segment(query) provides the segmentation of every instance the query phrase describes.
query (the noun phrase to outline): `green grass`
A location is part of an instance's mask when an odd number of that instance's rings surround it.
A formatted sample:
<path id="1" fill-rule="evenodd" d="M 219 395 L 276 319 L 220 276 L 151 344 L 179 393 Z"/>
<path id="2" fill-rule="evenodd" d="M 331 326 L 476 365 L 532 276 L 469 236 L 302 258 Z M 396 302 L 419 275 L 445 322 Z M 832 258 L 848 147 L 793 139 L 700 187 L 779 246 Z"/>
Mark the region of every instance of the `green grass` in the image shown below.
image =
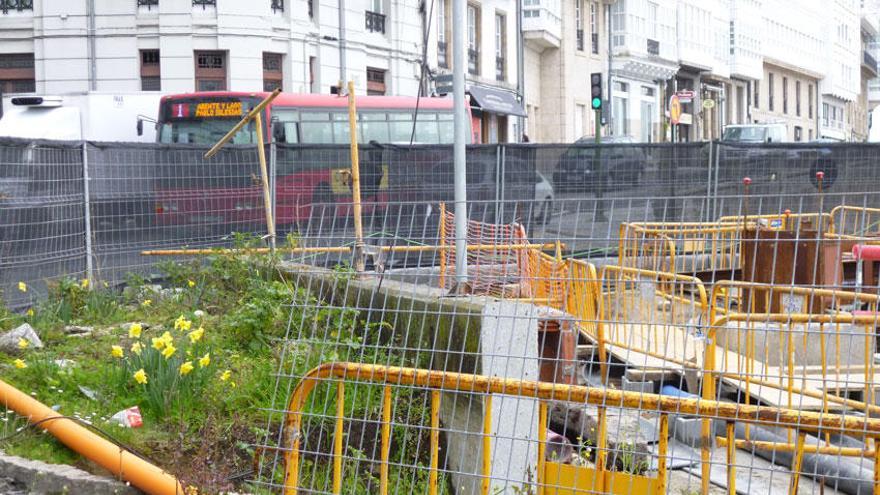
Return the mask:
<path id="1" fill-rule="evenodd" d="M 287 333 L 300 339 L 287 343 L 286 372 L 299 377 L 322 362 L 350 360 L 408 365 L 396 349 L 402 345 L 383 337 L 387 322 L 365 324 L 356 311 L 329 307 L 281 278 L 270 255 L 215 254 L 206 259 L 163 264 L 164 286 L 169 294 L 154 293 L 138 276 L 129 277 L 126 291 L 113 290 L 102 283 L 67 279 L 50 286 L 49 297 L 35 303 L 25 315 L 9 312 L 0 301 L 0 333 L 27 321 L 40 333 L 45 349 L 25 349 L 19 356 L 0 355 L 0 377 L 64 415 L 83 418 L 206 493 L 242 487 L 225 480 L 232 474 L 248 470 L 253 464 L 253 444 L 262 442 L 269 419 L 267 409 L 284 406 L 286 387 L 275 393 L 281 343 Z M 10 454 L 43 461 L 90 467 L 84 459 L 41 431 L 23 427 L 26 421 L 0 412 L 0 449 Z M 381 388 L 354 384 L 346 389 L 346 417 L 376 419 L 381 415 Z M 405 465 L 425 464 L 427 452 L 413 453 L 417 441 L 410 431 L 394 429 L 392 458 Z M 395 392 L 394 403 L 411 418 L 427 418 L 425 394 L 404 388 Z M 346 479 L 347 493 L 367 493 L 376 491 L 372 471 L 355 466 Z M 414 492 L 425 491 L 426 468 L 393 468 L 399 484 Z M 320 415 L 335 409 L 334 386 L 320 385 L 305 409 Z M 115 412 L 137 405 L 142 410 L 145 426 L 135 429 L 122 428 L 106 421 Z M 167 331 L 173 336 L 176 353 L 167 359 L 149 345 Z M 312 481 L 324 486 L 331 469 L 327 462 L 310 461 Z M 63 327 L 73 324 L 96 327 L 91 337 L 68 337 Z M 123 324 L 138 321 L 146 327 L 139 338 L 131 337 Z M 193 322 L 189 331 L 174 329 L 175 320 L 181 317 Z M 143 367 L 148 375 L 148 384 L 138 384 L 132 375 Z M 201 325 L 205 331 L 199 342 L 191 343 L 188 334 Z M 196 369 L 184 377 L 179 374 L 180 364 L 190 360 Z M 136 340 L 146 346 L 140 355 L 134 355 L 130 348 Z M 210 365 L 202 370 L 197 359 L 210 352 Z M 110 355 L 114 344 L 124 349 L 123 359 Z M 80 387 L 97 392 L 97 400 L 89 399 Z M 13 363 L 20 357 L 28 366 L 19 370 Z M 243 237 L 237 240 L 242 247 L 254 241 Z M 268 477 L 278 480 L 282 473 L 276 472 Z M 229 380 L 219 379 L 227 369 Z M 356 450 L 346 455 L 356 460 Z M 349 272 L 340 268 L 340 278 Z M 203 469 L 209 461 L 213 469 Z"/>

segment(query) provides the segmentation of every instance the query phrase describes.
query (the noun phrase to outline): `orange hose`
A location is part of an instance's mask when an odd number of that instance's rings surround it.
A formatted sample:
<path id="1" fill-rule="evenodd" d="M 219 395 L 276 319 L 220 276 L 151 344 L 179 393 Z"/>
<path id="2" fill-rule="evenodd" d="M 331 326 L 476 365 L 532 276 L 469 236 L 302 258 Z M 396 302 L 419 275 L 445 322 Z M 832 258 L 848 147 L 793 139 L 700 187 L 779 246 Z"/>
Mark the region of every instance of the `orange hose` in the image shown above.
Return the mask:
<path id="1" fill-rule="evenodd" d="M 103 438 L 72 420 L 68 419 L 47 420 L 54 417 L 62 417 L 58 413 L 8 384 L 0 380 L 0 399 L 7 408 L 26 418 L 32 423 L 38 423 L 37 427 L 47 431 L 71 449 L 108 470 L 121 479 L 127 481 L 144 492 L 157 495 L 177 495 L 185 492 L 174 476 Z"/>

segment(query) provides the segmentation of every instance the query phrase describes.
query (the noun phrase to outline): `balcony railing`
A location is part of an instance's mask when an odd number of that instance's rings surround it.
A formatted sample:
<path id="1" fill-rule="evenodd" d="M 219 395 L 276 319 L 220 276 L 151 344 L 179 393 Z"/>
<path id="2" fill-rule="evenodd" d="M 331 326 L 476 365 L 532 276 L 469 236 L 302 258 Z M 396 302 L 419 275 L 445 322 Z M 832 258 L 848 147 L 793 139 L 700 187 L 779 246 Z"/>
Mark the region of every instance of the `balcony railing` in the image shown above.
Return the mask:
<path id="1" fill-rule="evenodd" d="M 272 0 L 271 5 L 273 12 L 283 12 L 284 10 L 284 0 Z"/>
<path id="2" fill-rule="evenodd" d="M 468 49 L 468 73 L 472 75 L 479 75 L 479 51 L 474 49 Z"/>
<path id="3" fill-rule="evenodd" d="M 142 6 L 147 7 L 148 10 L 155 6 L 157 7 L 159 3 L 159 0 L 137 0 L 137 6 L 140 7 Z"/>
<path id="4" fill-rule="evenodd" d="M 7 14 L 11 10 L 19 11 L 29 10 L 33 10 L 33 0 L 0 0 L 0 10 L 3 14 Z"/>
<path id="5" fill-rule="evenodd" d="M 863 64 L 870 68 L 873 72 L 878 73 L 878 67 L 876 59 L 867 51 L 863 51 Z"/>
<path id="6" fill-rule="evenodd" d="M 438 41 L 438 63 L 439 67 L 444 68 L 449 68 L 448 53 L 448 47 L 447 43 L 443 41 Z"/>
<path id="7" fill-rule="evenodd" d="M 378 32 L 384 34 L 385 32 L 385 24 L 386 16 L 380 13 L 369 11 L 365 11 L 365 22 L 366 30 L 370 32 Z"/>
<path id="8" fill-rule="evenodd" d="M 576 29 L 576 49 L 579 51 L 583 51 L 585 46 L 584 41 L 584 32 L 582 29 L 578 29 L 577 31 Z"/>
<path id="9" fill-rule="evenodd" d="M 500 56 L 496 56 L 496 80 L 500 81 L 504 81 L 505 77 L 505 58 Z"/>
<path id="10" fill-rule="evenodd" d="M 658 40 L 647 39 L 647 53 L 651 55 L 660 55 L 660 48 Z"/>
<path id="11" fill-rule="evenodd" d="M 591 36 L 591 50 L 593 54 L 598 54 L 599 52 L 599 37 L 598 33 L 592 33 Z"/>
<path id="12" fill-rule="evenodd" d="M 216 7 L 216 0 L 192 0 L 193 7 L 194 6 L 201 6 L 204 10 L 208 6 L 212 6 Z"/>

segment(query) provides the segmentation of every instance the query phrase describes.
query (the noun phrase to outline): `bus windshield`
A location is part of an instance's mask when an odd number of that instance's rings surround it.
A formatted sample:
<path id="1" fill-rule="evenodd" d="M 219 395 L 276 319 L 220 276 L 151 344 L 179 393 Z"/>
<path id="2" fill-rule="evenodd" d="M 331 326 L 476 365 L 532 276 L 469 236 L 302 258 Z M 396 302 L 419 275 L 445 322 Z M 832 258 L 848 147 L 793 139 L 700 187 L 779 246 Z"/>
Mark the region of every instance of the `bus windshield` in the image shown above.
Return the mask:
<path id="1" fill-rule="evenodd" d="M 157 138 L 160 143 L 213 144 L 220 140 L 252 107 L 258 103 L 258 99 L 226 97 L 206 98 L 164 101 L 160 110 Z M 252 144 L 257 142 L 255 124 L 251 121 L 247 126 L 237 133 L 231 142 L 235 144 Z"/>

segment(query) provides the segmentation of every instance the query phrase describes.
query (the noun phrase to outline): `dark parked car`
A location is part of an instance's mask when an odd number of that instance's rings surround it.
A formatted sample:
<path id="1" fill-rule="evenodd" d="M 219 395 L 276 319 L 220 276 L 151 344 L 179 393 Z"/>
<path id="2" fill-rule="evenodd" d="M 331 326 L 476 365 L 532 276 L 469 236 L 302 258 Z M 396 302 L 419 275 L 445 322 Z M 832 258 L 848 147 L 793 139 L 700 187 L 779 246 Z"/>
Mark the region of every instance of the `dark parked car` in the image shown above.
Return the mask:
<path id="1" fill-rule="evenodd" d="M 634 145 L 634 140 L 627 136 L 602 136 L 601 141 L 602 147 L 597 148 L 593 137 L 584 137 L 578 140 L 564 152 L 553 174 L 554 187 L 558 191 L 578 191 L 604 189 L 626 185 L 636 185 L 647 164 L 648 158 L 643 147 Z"/>

